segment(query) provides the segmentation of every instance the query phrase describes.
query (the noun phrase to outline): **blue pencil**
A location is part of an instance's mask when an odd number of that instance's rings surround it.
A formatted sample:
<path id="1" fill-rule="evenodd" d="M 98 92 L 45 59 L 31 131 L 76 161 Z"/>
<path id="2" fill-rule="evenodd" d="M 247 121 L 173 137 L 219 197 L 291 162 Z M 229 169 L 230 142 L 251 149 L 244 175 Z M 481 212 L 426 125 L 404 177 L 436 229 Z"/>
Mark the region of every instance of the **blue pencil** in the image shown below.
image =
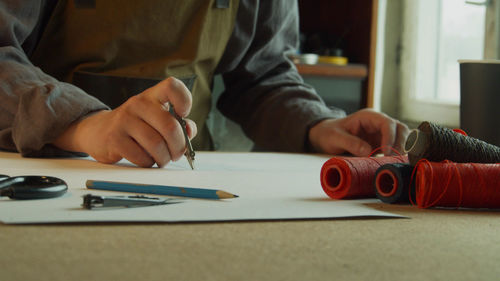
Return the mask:
<path id="1" fill-rule="evenodd" d="M 220 199 L 235 198 L 239 196 L 220 190 L 195 188 L 172 186 L 160 185 L 142 184 L 118 182 L 107 181 L 87 180 L 86 183 L 86 187 L 90 189 L 103 190 L 150 194 L 161 195 L 178 196 L 209 199 Z"/>

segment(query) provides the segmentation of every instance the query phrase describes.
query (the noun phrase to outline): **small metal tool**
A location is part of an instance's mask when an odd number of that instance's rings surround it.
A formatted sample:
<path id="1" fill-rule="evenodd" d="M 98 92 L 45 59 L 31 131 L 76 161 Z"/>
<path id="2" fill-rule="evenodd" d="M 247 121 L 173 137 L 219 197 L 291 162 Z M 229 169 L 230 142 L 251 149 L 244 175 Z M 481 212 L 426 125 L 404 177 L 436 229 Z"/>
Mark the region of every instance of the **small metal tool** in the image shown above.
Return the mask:
<path id="1" fill-rule="evenodd" d="M 169 198 L 161 198 L 142 196 L 137 195 L 135 196 L 103 196 L 88 194 L 83 197 L 83 202 L 82 206 L 87 209 L 100 208 L 105 208 L 128 207 L 126 208 L 160 205 L 179 203 L 183 202 L 179 199 Z"/>
<path id="2" fill-rule="evenodd" d="M 171 103 L 168 103 L 168 109 L 171 114 L 177 119 L 180 124 L 182 128 L 185 139 L 186 145 L 186 151 L 184 154 L 186 157 L 189 163 L 190 167 L 194 170 L 194 167 L 195 153 L 193 149 L 192 145 L 187 133 L 186 125 L 186 121 L 175 112 L 174 107 Z"/>

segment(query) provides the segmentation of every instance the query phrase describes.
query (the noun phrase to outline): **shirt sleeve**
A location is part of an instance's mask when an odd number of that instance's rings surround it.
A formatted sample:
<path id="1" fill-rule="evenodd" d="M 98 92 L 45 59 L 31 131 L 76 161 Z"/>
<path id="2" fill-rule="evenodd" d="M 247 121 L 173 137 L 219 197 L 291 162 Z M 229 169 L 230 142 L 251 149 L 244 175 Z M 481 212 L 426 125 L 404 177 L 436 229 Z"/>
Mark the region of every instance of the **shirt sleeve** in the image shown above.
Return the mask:
<path id="1" fill-rule="evenodd" d="M 31 0 L 27 1 L 12 0 L 0 2 L 0 82 L 0 149 L 3 150 L 20 152 L 23 156 L 64 156 L 69 154 L 50 145 L 73 121 L 92 112 L 108 108 L 104 104 L 73 85 L 56 80 L 31 63 L 23 48 L 23 44 L 35 29 L 43 11 L 44 1 Z"/>
<path id="2" fill-rule="evenodd" d="M 337 108 L 328 108 L 312 87 L 305 84 L 287 54 L 295 51 L 298 44 L 298 12 L 297 1 L 281 0 L 258 1 L 252 0 L 240 0 L 240 4 L 234 30 L 224 54 L 219 64 L 218 71 L 222 73 L 225 89 L 218 101 L 217 106 L 220 111 L 229 118 L 240 124 L 249 138 L 253 140 L 256 146 L 268 150 L 279 151 L 300 152 L 308 150 L 308 130 L 319 121 L 329 118 L 345 117 L 345 112 Z"/>

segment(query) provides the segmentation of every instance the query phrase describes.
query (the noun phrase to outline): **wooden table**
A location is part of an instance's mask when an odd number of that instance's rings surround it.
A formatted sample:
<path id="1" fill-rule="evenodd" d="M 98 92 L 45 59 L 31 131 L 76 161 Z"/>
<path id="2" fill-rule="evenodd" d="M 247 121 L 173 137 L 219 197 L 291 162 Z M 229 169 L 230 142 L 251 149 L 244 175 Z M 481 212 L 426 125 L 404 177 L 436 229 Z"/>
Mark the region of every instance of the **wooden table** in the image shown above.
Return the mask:
<path id="1" fill-rule="evenodd" d="M 500 212 L 490 211 L 424 210 L 405 205 L 387 205 L 380 203 L 372 207 L 408 216 L 412 219 L 354 219 L 298 221 L 154 224 L 90 224 L 44 225 L 0 225 L 0 280 L 498 280 L 500 276 Z"/>

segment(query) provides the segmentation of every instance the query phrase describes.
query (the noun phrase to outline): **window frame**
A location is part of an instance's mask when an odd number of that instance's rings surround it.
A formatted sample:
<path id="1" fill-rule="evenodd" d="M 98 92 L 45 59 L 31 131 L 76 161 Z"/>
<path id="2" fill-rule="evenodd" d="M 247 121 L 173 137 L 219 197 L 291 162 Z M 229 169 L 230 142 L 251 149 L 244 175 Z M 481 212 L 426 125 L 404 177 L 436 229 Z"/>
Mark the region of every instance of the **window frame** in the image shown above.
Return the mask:
<path id="1" fill-rule="evenodd" d="M 410 123 L 417 123 L 425 120 L 435 122 L 448 127 L 459 127 L 459 103 L 454 103 L 436 99 L 434 97 L 438 89 L 438 59 L 440 42 L 441 18 L 441 1 L 431 0 L 404 0 L 403 5 L 403 27 L 401 45 L 400 83 L 399 118 Z M 433 64 L 436 66 L 429 70 L 427 66 Z M 434 40 L 423 40 L 420 38 L 434 38 Z M 424 71 L 419 71 L 424 65 L 427 69 Z M 424 94 L 429 92 L 429 96 Z M 419 98 L 416 97 L 419 92 Z"/>
<path id="2" fill-rule="evenodd" d="M 436 13 L 440 13 L 440 1 L 430 0 L 405 0 L 403 7 L 403 27 L 401 63 L 401 97 L 400 102 L 401 112 L 401 119 L 413 122 L 425 121 L 432 121 L 446 126 L 455 127 L 459 127 L 459 104 L 455 104 L 432 99 L 426 100 L 417 98 L 417 93 L 435 92 L 437 87 L 436 75 L 437 67 L 435 67 L 430 71 L 418 71 L 418 69 L 426 65 L 433 64 L 437 64 L 440 18 Z M 424 34 L 436 40 L 430 43 L 420 39 Z M 428 15 L 422 23 L 418 22 L 423 18 L 418 15 L 426 14 Z M 429 15 L 429 10 L 435 13 Z"/>

